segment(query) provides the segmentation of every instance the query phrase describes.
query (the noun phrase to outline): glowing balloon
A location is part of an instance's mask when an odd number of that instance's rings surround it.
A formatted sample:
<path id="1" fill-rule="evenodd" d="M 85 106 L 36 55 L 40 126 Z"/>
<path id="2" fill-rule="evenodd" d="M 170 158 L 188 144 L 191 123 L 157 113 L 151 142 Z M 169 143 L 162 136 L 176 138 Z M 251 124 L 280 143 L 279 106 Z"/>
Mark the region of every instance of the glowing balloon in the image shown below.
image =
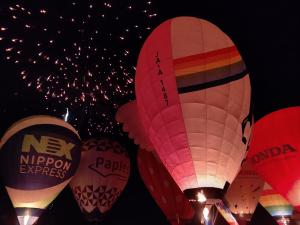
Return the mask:
<path id="1" fill-rule="evenodd" d="M 300 151 L 299 153 L 300 145 L 300 107 L 291 107 L 289 108 L 285 108 L 269 114 L 258 121 L 255 124 L 253 132 L 253 137 L 247 157 L 248 161 L 252 164 L 253 169 L 269 184 L 280 194 L 288 200 L 296 209 L 300 210 L 300 173 L 295 171 L 300 171 Z"/>
<path id="2" fill-rule="evenodd" d="M 2 156 L 1 167 L 2 178 L 6 188 L 17 214 L 20 225 L 30 225 L 34 224 L 42 212 L 48 205 L 70 181 L 74 174 L 79 164 L 80 158 L 80 140 L 78 134 L 72 126 L 62 120 L 48 116 L 32 116 L 19 121 L 12 125 L 3 136 L 1 142 L 1 152 Z"/>
<path id="3" fill-rule="evenodd" d="M 265 184 L 264 189 L 261 196 L 259 200 L 260 203 L 269 213 L 271 215 L 275 218 L 279 225 L 283 224 L 284 220 L 285 221 L 287 225 L 293 213 L 293 208 L 291 204 L 279 194 L 275 191 L 273 190 L 271 186 L 266 183 Z"/>
<path id="4" fill-rule="evenodd" d="M 182 191 L 191 198 L 196 199 L 199 188 L 204 189 L 205 196 L 213 190 L 215 198 L 220 198 L 226 183 L 231 183 L 238 171 L 245 154 L 251 131 L 252 114 L 250 108 L 250 100 L 251 90 L 249 76 L 246 70 L 245 65 L 236 47 L 229 37 L 214 25 L 204 20 L 191 17 L 178 17 L 166 21 L 156 28 L 145 42 L 139 56 L 135 80 L 137 103 L 140 117 L 146 132 L 160 158 Z"/>
<path id="5" fill-rule="evenodd" d="M 130 174 L 130 162 L 127 151 L 118 143 L 107 138 L 100 138 L 98 139 L 90 139 L 83 143 L 82 148 L 82 157 L 79 168 L 70 184 L 73 194 L 81 210 L 88 221 L 101 221 L 103 217 L 103 214 L 109 210 L 118 198 L 126 185 Z"/>
<path id="6" fill-rule="evenodd" d="M 181 191 L 168 172 L 164 166 L 160 161 L 154 154 L 155 153 L 139 150 L 138 153 L 138 168 L 141 176 L 146 186 L 154 199 L 166 216 L 169 222 L 173 225 L 181 225 L 188 221 L 192 221 L 194 214 L 194 210 L 191 206 L 189 202 Z"/>
<path id="7" fill-rule="evenodd" d="M 128 136 L 133 139 L 135 144 L 140 146 L 141 148 L 149 151 L 153 151 L 153 147 L 149 140 L 141 123 L 141 121 L 138 112 L 136 100 L 125 104 L 120 107 L 117 112 L 116 116 L 116 120 L 121 123 L 123 123 L 123 130 L 124 132 L 128 132 Z"/>
<path id="8" fill-rule="evenodd" d="M 258 203 L 259 198 L 261 193 L 263 189 L 264 182 L 252 169 L 248 162 L 244 161 L 241 169 L 237 176 L 229 187 L 225 197 L 228 203 L 229 208 L 231 212 L 235 214 L 239 221 L 244 221 L 250 222 L 252 215 L 254 212 Z"/>

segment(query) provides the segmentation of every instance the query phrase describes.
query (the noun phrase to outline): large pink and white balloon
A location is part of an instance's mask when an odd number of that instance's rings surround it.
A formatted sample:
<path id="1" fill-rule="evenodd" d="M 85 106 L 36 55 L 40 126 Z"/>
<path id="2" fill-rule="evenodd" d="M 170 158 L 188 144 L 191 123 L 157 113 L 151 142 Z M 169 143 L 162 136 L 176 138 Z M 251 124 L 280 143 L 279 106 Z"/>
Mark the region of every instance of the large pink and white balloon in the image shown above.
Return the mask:
<path id="1" fill-rule="evenodd" d="M 207 21 L 192 17 L 177 17 L 164 22 L 155 29 L 147 39 L 142 48 L 138 60 L 135 83 L 138 111 L 146 133 L 160 158 L 180 188 L 190 197 L 196 199 L 200 188 L 205 194 L 214 193 L 212 198 L 220 198 L 226 183 L 231 183 L 240 169 L 241 162 L 244 159 L 252 127 L 252 117 L 250 103 L 251 89 L 249 76 L 242 58 L 232 40 L 216 26 Z"/>

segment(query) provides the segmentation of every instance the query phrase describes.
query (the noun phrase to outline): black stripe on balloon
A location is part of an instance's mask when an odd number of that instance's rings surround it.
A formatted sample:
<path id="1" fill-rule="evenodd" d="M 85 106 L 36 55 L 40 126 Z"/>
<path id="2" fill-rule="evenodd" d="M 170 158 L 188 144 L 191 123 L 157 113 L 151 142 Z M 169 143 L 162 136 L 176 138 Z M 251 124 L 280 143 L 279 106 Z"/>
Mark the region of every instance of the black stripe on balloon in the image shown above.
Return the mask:
<path id="1" fill-rule="evenodd" d="M 248 71 L 246 70 L 242 71 L 242 72 L 229 77 L 224 78 L 224 79 L 217 80 L 205 83 L 198 84 L 190 86 L 178 88 L 178 92 L 179 94 L 183 93 L 194 92 L 192 91 L 197 91 L 208 88 L 216 86 L 225 84 L 233 81 L 238 80 L 242 78 L 248 74 Z"/>

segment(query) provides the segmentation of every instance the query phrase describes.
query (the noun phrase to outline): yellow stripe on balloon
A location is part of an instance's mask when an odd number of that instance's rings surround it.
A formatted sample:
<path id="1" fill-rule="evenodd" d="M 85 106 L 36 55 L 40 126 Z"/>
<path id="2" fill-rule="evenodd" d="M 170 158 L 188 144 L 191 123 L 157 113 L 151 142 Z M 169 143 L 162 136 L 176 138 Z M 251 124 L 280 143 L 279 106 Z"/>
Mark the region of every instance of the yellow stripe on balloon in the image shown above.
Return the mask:
<path id="1" fill-rule="evenodd" d="M 290 205 L 291 204 L 280 195 L 278 194 L 273 194 L 271 195 L 265 196 L 261 196 L 259 201 L 260 201 L 261 204 L 265 207 L 271 206 L 275 206 L 282 205 L 282 206 L 286 205 Z"/>

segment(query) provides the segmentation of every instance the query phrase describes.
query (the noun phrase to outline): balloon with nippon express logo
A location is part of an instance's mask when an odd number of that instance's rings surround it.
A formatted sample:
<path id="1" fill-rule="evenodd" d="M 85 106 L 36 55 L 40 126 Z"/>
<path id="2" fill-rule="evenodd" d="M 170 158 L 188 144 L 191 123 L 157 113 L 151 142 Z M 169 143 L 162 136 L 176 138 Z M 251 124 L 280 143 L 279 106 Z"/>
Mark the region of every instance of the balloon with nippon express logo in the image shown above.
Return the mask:
<path id="1" fill-rule="evenodd" d="M 35 223 L 43 211 L 69 182 L 77 170 L 80 160 L 81 153 L 80 150 L 80 137 L 74 128 L 64 121 L 53 117 L 40 115 L 42 116 L 34 116 L 22 119 L 11 126 L 6 132 L 1 140 L 1 171 L 2 179 L 16 212 L 20 225 L 31 225 Z"/>
<path id="2" fill-rule="evenodd" d="M 101 137 L 103 138 L 92 138 L 82 143 L 82 155 L 79 168 L 70 184 L 73 194 L 77 202 L 87 221 L 94 222 L 98 222 L 102 220 L 104 215 L 113 205 L 121 194 L 127 183 L 130 173 L 130 162 L 128 154 L 125 148 L 120 145 L 119 143 L 108 138 Z"/>
<path id="3" fill-rule="evenodd" d="M 205 195 L 210 192 L 208 199 L 219 199 L 223 197 L 224 189 L 232 182 L 239 170 L 241 163 L 245 156 L 252 128 L 251 89 L 249 76 L 244 62 L 237 48 L 231 39 L 215 25 L 207 21 L 193 17 L 177 17 L 168 20 L 159 25 L 150 35 L 145 42 L 139 54 L 135 82 L 135 89 L 139 114 L 146 133 L 159 157 L 181 190 L 191 199 L 196 200 L 202 189 Z"/>

